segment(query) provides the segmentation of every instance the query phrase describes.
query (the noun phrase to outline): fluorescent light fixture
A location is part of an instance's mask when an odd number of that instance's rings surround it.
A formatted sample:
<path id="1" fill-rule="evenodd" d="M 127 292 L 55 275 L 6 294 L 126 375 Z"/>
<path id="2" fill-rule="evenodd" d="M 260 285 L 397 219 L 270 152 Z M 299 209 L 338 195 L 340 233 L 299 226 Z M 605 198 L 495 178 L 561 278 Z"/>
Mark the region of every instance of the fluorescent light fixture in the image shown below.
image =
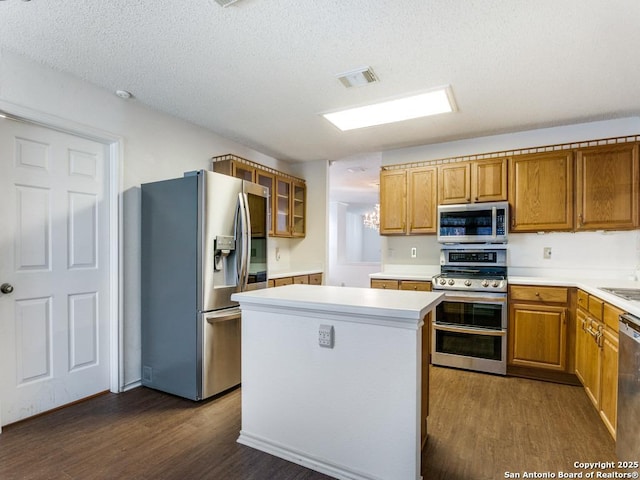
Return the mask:
<path id="1" fill-rule="evenodd" d="M 405 97 L 365 106 L 353 108 L 336 112 L 323 114 L 323 116 L 341 130 L 344 131 L 378 125 L 396 122 L 455 111 L 451 88 L 447 86 L 416 95 Z"/>

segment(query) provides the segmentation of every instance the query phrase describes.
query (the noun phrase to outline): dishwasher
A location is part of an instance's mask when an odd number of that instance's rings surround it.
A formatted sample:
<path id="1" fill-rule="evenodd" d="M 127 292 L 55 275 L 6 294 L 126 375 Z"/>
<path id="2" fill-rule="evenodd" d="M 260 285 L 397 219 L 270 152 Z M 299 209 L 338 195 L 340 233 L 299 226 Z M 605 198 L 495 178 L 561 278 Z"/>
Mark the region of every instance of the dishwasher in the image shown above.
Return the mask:
<path id="1" fill-rule="evenodd" d="M 619 460 L 637 462 L 640 458 L 640 318 L 625 313 L 619 316 L 619 356 L 618 389 L 617 428 L 616 451 Z"/>

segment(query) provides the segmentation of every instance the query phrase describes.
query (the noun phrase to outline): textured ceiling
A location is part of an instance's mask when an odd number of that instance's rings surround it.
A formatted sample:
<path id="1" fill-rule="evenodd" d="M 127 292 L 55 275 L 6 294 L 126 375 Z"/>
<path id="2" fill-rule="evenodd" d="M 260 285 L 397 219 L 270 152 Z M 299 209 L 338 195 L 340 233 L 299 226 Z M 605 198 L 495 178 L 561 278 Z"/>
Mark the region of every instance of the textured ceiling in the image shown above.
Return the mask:
<path id="1" fill-rule="evenodd" d="M 113 91 L 121 88 L 133 93 L 137 101 L 207 128 L 276 158 L 295 161 L 337 159 L 357 154 L 547 126 L 640 114 L 640 1 L 629 0 L 242 0 L 225 9 L 212 0 L 31 0 L 1 0 L 0 5 L 0 46 Z M 326 122 L 318 113 L 424 90 L 450 83 L 459 109 L 457 113 L 342 133 Z M 372 66 L 381 82 L 346 90 L 334 75 L 361 66 Z"/>

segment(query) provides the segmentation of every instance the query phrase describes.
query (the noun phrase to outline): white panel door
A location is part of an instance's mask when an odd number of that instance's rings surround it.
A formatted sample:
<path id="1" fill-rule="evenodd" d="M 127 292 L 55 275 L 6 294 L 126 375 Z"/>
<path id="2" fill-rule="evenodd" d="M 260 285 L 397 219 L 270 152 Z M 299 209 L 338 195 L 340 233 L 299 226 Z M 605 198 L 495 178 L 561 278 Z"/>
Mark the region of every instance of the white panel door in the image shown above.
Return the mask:
<path id="1" fill-rule="evenodd" d="M 0 294 L 0 425 L 5 425 L 109 389 L 109 261 L 107 145 L 30 124 L 0 118 L 0 284 L 10 284 L 14 291 Z"/>

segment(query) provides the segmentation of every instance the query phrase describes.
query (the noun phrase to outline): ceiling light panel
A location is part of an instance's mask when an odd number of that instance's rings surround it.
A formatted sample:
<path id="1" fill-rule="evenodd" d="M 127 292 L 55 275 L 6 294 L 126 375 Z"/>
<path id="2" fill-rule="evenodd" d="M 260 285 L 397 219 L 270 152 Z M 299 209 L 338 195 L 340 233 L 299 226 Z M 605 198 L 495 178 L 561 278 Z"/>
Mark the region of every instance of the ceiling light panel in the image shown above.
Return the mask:
<path id="1" fill-rule="evenodd" d="M 396 122 L 456 111 L 451 88 L 447 86 L 419 94 L 378 103 L 344 110 L 336 112 L 323 114 L 323 116 L 341 130 L 344 131 Z"/>

